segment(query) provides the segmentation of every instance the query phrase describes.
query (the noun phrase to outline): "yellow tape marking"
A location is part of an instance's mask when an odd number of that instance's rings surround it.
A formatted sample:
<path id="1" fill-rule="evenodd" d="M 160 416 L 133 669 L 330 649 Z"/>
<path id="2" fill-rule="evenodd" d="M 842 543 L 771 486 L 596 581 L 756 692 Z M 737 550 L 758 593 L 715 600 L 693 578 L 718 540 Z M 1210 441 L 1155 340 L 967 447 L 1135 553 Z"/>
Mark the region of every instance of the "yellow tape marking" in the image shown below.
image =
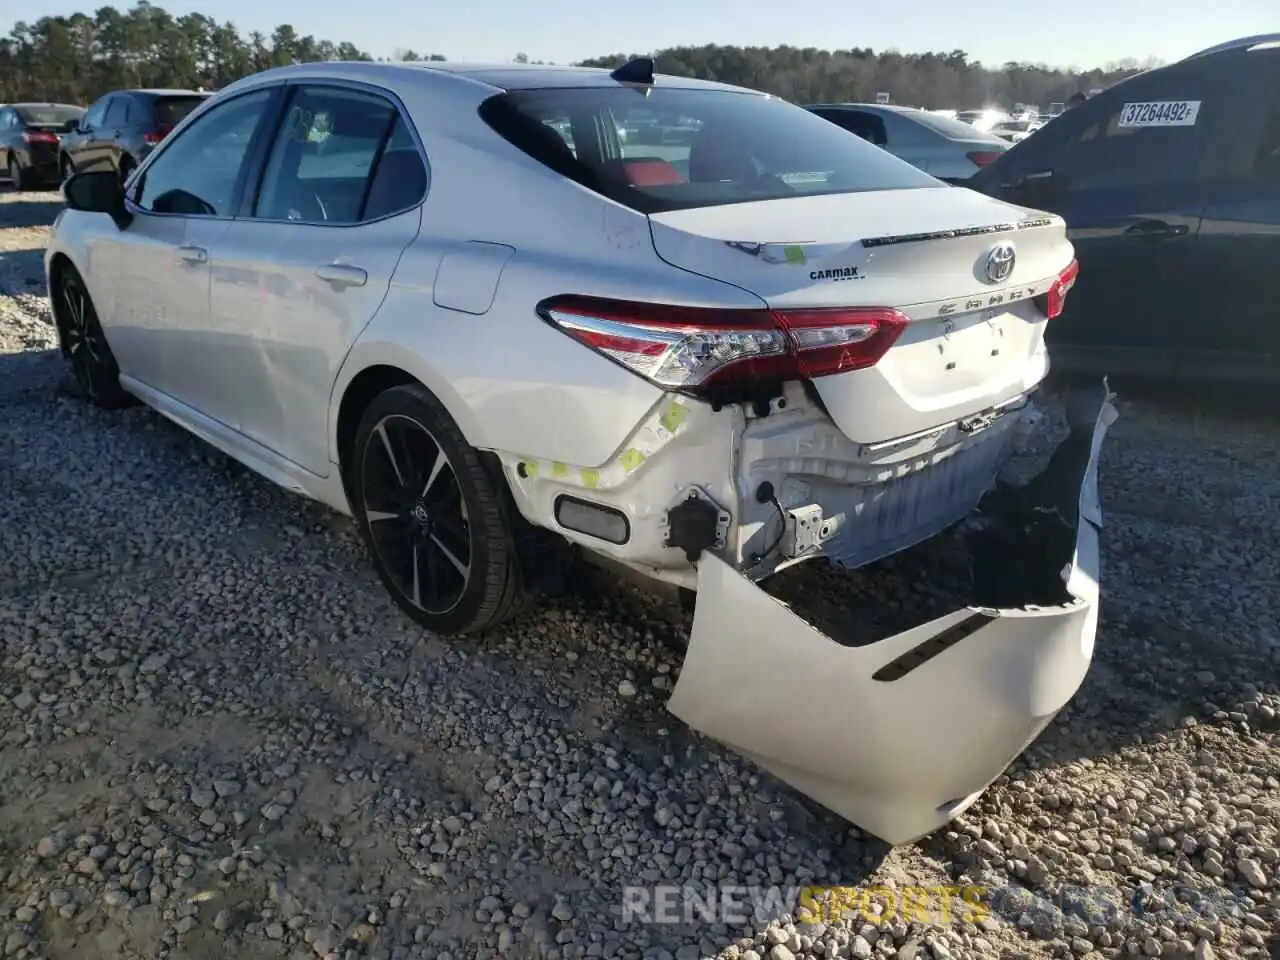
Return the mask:
<path id="1" fill-rule="evenodd" d="M 675 433 L 687 418 L 687 409 L 679 403 L 672 403 L 660 414 L 659 421 L 664 428 L 671 433 Z"/>
<path id="2" fill-rule="evenodd" d="M 620 458 L 620 462 L 626 472 L 631 473 L 636 469 L 647 459 L 644 453 L 634 448 L 630 448 L 623 452 Z"/>

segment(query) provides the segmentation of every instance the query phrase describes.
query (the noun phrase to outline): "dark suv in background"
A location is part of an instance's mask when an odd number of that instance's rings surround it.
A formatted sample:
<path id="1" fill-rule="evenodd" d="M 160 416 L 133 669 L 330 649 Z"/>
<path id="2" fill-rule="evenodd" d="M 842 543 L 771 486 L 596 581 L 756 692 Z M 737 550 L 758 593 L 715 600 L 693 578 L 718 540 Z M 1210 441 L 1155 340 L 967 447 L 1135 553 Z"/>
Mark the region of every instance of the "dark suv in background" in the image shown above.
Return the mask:
<path id="1" fill-rule="evenodd" d="M 59 169 L 64 179 L 72 173 L 88 170 L 117 170 L 124 179 L 165 135 L 211 94 L 197 91 L 160 89 L 118 90 L 105 95 L 91 106 L 75 130 L 63 139 Z"/>
<path id="2" fill-rule="evenodd" d="M 60 140 L 86 112 L 82 106 L 56 103 L 14 103 L 0 106 L 0 170 L 6 172 L 15 190 L 25 190 L 41 184 L 58 182 Z"/>
<path id="3" fill-rule="evenodd" d="M 1076 249 L 1081 272 L 1062 316 L 1050 322 L 1046 336 L 1055 368 L 1071 372 L 1107 372 L 1162 379 L 1262 382 L 1280 382 L 1280 33 L 1228 42 L 1167 66 L 1141 73 L 1104 91 L 1058 117 L 972 177 L 965 186 L 1014 203 L 1061 214 Z"/>

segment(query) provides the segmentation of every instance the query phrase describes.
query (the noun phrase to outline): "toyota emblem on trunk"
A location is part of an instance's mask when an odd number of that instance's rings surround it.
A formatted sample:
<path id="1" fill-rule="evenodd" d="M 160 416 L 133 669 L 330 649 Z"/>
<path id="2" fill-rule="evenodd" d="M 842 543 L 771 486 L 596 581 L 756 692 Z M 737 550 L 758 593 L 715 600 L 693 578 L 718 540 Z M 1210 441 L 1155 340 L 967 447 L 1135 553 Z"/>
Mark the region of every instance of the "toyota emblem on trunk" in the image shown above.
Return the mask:
<path id="1" fill-rule="evenodd" d="M 985 279 L 988 283 L 995 284 L 1003 282 L 1009 278 L 1013 270 L 1016 258 L 1014 246 L 1010 243 L 1000 243 L 991 249 L 987 257 L 985 268 Z"/>

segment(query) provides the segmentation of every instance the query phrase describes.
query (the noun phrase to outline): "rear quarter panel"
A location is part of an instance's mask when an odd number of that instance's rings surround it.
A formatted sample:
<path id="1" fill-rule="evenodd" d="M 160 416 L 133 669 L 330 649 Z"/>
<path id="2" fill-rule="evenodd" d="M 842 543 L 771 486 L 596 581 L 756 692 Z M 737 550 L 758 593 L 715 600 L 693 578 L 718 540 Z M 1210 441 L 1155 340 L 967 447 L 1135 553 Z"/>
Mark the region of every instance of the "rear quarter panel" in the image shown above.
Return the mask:
<path id="1" fill-rule="evenodd" d="M 734 286 L 673 268 L 658 258 L 651 241 L 646 217 L 571 183 L 517 150 L 482 123 L 475 112 L 485 93 L 451 94 L 423 87 L 397 91 L 409 109 L 429 154 L 432 187 L 423 209 L 422 233 L 403 256 L 387 299 L 345 363 L 334 393 L 335 410 L 347 383 L 373 363 L 393 363 L 412 374 L 440 397 L 474 446 L 584 467 L 606 463 L 663 395 L 662 391 L 543 322 L 534 309 L 543 298 L 569 293 L 703 305 L 761 307 L 760 299 Z M 451 270 L 477 246 L 473 241 L 512 247 L 488 310 L 466 312 L 437 305 L 434 290 L 442 262 L 448 255 Z M 331 435 L 336 457 L 336 416 L 332 416 Z"/>

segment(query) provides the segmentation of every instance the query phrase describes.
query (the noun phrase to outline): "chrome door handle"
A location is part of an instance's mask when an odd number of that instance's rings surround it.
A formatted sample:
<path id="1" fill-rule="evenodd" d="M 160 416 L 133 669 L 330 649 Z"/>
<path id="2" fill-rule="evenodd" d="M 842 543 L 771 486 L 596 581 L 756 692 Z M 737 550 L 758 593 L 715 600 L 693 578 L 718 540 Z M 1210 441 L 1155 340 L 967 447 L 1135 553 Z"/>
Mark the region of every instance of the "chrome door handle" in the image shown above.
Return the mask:
<path id="1" fill-rule="evenodd" d="M 183 261 L 191 263 L 207 263 L 207 252 L 204 248 L 193 245 L 183 245 L 178 248 L 179 256 Z"/>
<path id="2" fill-rule="evenodd" d="M 364 286 L 368 278 L 367 272 L 359 267 L 341 264 L 328 264 L 316 268 L 315 275 L 320 279 L 340 288 L 350 286 Z"/>

